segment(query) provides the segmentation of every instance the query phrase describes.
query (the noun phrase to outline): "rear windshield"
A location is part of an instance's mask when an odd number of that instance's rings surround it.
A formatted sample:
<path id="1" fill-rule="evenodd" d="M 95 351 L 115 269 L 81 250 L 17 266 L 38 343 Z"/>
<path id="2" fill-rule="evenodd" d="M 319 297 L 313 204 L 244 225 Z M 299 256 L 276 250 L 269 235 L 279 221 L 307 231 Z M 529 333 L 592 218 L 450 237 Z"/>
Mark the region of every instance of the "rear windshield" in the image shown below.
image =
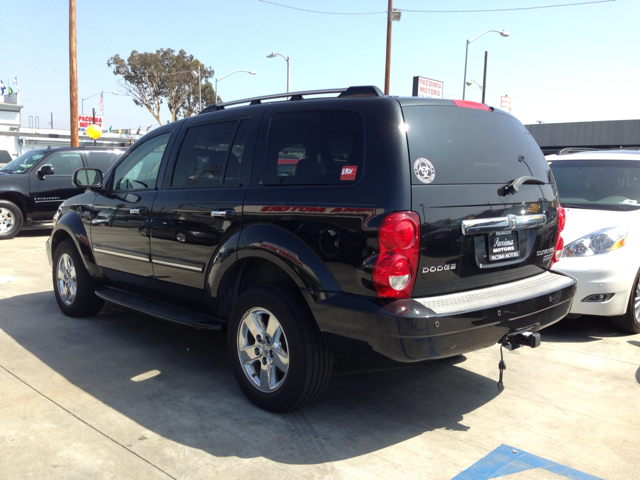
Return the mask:
<path id="1" fill-rule="evenodd" d="M 576 160 L 565 160 L 563 161 L 551 161 L 550 165 L 557 184 L 561 205 L 568 207 L 613 210 L 634 210 L 640 208 L 640 161 Z"/>
<path id="2" fill-rule="evenodd" d="M 536 142 L 523 125 L 513 117 L 499 113 L 459 107 L 435 106 L 404 106 L 403 110 L 406 124 L 412 170 L 412 184 L 504 184 L 522 176 L 532 176 L 548 182 L 548 165 Z"/>

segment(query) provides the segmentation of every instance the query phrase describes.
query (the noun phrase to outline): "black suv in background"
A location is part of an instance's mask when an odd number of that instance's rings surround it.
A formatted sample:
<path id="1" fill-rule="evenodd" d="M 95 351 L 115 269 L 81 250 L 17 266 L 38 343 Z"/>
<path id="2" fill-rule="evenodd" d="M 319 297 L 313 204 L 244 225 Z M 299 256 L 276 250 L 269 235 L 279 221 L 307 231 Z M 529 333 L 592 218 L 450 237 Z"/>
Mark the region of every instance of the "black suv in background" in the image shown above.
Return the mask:
<path id="1" fill-rule="evenodd" d="M 548 269 L 562 251 L 563 212 L 549 167 L 530 133 L 513 116 L 473 102 L 383 96 L 377 87 L 353 87 L 346 89 L 290 93 L 207 106 L 199 115 L 158 128 L 135 143 L 105 177 L 96 169 L 80 169 L 74 176 L 74 183 L 88 187 L 86 192 L 63 203 L 55 217 L 55 227 L 47 243 L 57 303 L 67 316 L 84 316 L 99 312 L 105 300 L 164 319 L 203 328 L 226 329 L 232 366 L 240 387 L 252 402 L 270 411 L 287 411 L 313 400 L 328 385 L 332 351 L 381 355 L 404 363 L 448 357 L 501 343 L 512 347 L 540 342 L 537 331 L 563 318 L 570 309 L 576 280 Z"/>
<path id="2" fill-rule="evenodd" d="M 61 148 L 31 150 L 13 160 L 0 169 L 0 240 L 11 238 L 18 234 L 25 222 L 29 225 L 36 223 L 50 223 L 60 204 L 65 200 L 82 192 L 82 189 L 73 185 L 71 179 L 76 169 L 86 167 L 96 168 L 105 171 L 124 153 L 124 149 L 120 150 L 100 147 L 63 147 Z"/>

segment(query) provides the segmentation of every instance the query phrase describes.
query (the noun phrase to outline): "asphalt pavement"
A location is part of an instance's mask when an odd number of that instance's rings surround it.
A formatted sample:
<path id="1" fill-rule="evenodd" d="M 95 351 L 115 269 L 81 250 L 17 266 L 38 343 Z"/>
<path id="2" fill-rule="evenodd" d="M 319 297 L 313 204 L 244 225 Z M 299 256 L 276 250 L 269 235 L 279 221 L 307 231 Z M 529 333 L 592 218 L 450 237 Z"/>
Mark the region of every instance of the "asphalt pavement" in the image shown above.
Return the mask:
<path id="1" fill-rule="evenodd" d="M 497 389 L 500 348 L 496 346 L 451 359 L 407 365 L 338 356 L 327 392 L 315 404 L 290 414 L 270 414 L 255 407 L 243 396 L 231 373 L 224 333 L 197 330 L 163 322 L 109 305 L 97 316 L 79 319 L 63 316 L 56 304 L 44 245 L 50 229 L 33 229 L 0 243 L 0 479 L 234 479 L 319 478 L 396 479 L 575 478 L 640 479 L 640 335 L 621 334 L 597 317 L 564 320 L 542 332 L 542 346 L 505 352 L 504 392 Z"/>

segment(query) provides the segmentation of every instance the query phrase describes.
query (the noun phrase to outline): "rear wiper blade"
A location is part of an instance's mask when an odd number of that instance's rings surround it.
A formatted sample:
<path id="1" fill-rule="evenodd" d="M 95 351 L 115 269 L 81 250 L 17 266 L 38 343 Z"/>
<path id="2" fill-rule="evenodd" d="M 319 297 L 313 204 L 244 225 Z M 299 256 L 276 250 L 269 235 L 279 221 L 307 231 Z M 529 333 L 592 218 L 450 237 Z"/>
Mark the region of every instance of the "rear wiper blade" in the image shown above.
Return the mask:
<path id="1" fill-rule="evenodd" d="M 524 184 L 544 185 L 546 182 L 538 178 L 530 176 L 522 176 L 517 178 L 506 184 L 498 189 L 497 193 L 501 196 L 505 196 L 509 194 L 514 194 L 519 191 L 520 186 Z"/>

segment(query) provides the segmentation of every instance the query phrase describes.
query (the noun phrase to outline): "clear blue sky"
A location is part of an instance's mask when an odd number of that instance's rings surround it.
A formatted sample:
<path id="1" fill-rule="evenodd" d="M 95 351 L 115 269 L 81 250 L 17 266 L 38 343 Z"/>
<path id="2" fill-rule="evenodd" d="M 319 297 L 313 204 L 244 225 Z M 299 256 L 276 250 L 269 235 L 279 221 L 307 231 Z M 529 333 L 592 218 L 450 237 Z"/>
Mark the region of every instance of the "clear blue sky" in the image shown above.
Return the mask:
<path id="1" fill-rule="evenodd" d="M 621 0 L 551 8 L 529 8 L 582 2 L 575 0 L 394 0 L 394 7 L 403 11 L 401 21 L 393 23 L 391 95 L 411 96 L 412 78 L 417 75 L 444 81 L 444 97 L 461 98 L 466 41 L 488 29 L 507 30 L 511 34 L 507 39 L 491 32 L 470 43 L 467 78 L 482 83 L 484 52 L 488 50 L 487 104 L 499 107 L 501 94 L 512 97 L 512 113 L 524 123 L 640 119 L 640 0 Z M 273 0 L 272 4 L 257 0 L 107 1 L 77 0 L 78 83 L 79 100 L 102 91 L 124 91 L 106 63 L 115 53 L 126 59 L 132 51 L 149 52 L 162 48 L 183 49 L 216 71 L 217 78 L 236 70 L 257 70 L 257 76 L 237 73 L 219 81 L 219 92 L 224 101 L 286 91 L 286 62 L 280 57 L 266 58 L 272 51 L 291 57 L 291 91 L 373 84 L 384 88 L 386 20 L 385 12 L 388 0 Z M 23 107 L 22 126 L 29 126 L 29 116 L 38 117 L 40 128 L 48 128 L 52 112 L 54 128 L 69 128 L 68 0 L 0 0 L 2 47 L 0 58 L 0 77 L 6 85 L 17 75 Z M 105 94 L 105 125 L 120 128 L 156 127 L 158 122 L 144 108 L 135 106 L 130 97 Z M 467 100 L 481 101 L 481 92 L 476 85 L 467 88 Z M 85 114 L 98 106 L 97 96 L 84 101 Z M 463 13 L 464 10 L 497 10 L 517 7 L 522 10 Z M 303 9 L 337 13 L 331 14 L 314 13 L 278 6 L 273 3 Z M 409 10 L 441 11 L 434 13 L 418 13 Z M 171 117 L 163 111 L 163 123 Z"/>

